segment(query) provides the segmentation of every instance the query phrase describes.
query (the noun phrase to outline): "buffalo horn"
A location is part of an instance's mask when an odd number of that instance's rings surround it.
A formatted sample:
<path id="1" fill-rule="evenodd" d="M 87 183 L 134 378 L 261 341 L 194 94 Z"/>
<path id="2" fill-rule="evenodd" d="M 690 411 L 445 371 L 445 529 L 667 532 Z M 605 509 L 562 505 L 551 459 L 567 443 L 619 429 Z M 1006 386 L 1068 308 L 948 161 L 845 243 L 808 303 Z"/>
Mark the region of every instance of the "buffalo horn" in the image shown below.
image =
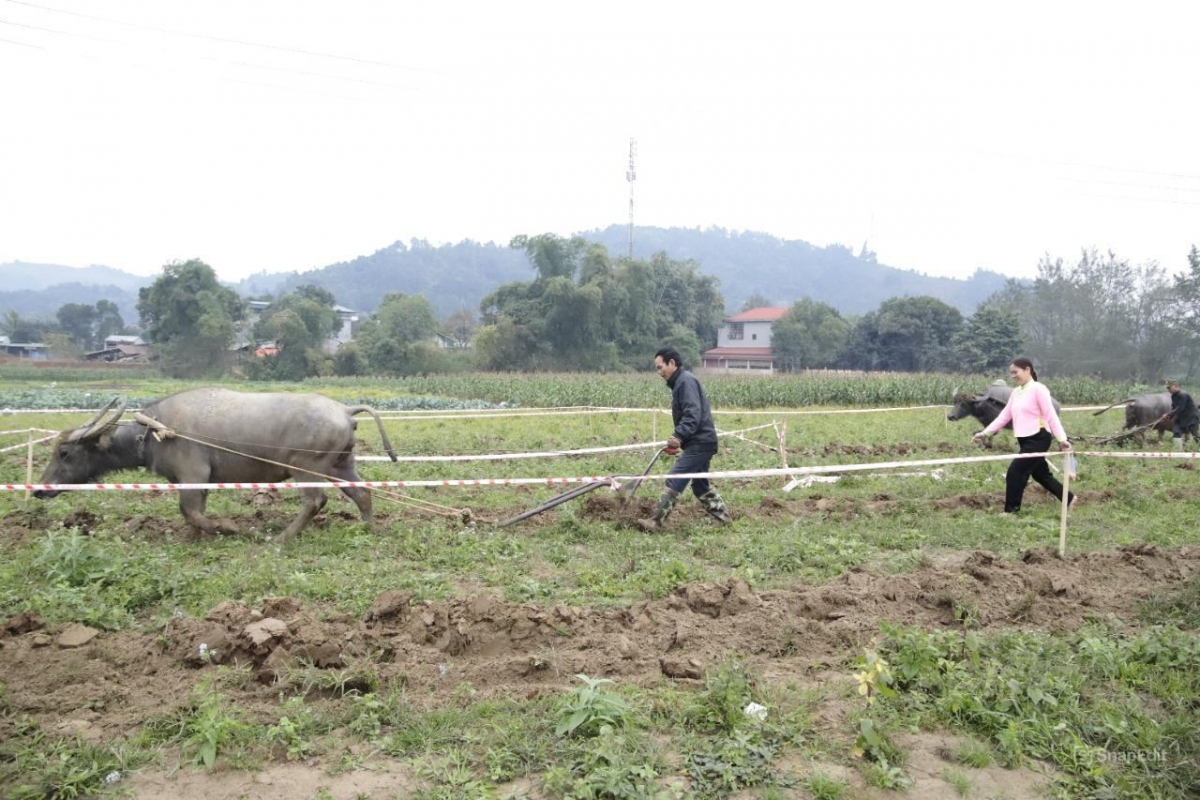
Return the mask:
<path id="1" fill-rule="evenodd" d="M 114 405 L 118 404 L 119 398 L 114 397 L 109 403 L 100 410 L 86 425 L 79 428 L 69 437 L 68 441 L 77 442 L 98 437 L 116 424 L 125 411 L 127 403 L 122 401 L 115 414 L 105 422 L 104 417 Z"/>

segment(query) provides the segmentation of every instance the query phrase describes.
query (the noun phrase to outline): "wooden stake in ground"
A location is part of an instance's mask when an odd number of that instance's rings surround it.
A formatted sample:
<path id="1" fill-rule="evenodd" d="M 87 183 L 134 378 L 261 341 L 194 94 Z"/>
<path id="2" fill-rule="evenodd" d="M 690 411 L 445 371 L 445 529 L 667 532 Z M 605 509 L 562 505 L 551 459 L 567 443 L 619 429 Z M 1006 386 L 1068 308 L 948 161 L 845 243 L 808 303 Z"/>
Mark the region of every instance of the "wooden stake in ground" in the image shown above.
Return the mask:
<path id="1" fill-rule="evenodd" d="M 1073 471 L 1070 461 L 1073 455 L 1072 451 L 1067 451 L 1063 469 L 1063 489 L 1060 525 L 1059 558 L 1065 558 L 1067 522 L 1070 496 L 1069 487 Z"/>
<path id="2" fill-rule="evenodd" d="M 28 429 L 27 452 L 27 459 L 26 484 L 32 484 L 34 441 L 34 429 Z M 25 495 L 25 503 L 27 507 L 32 492 L 26 488 Z"/>

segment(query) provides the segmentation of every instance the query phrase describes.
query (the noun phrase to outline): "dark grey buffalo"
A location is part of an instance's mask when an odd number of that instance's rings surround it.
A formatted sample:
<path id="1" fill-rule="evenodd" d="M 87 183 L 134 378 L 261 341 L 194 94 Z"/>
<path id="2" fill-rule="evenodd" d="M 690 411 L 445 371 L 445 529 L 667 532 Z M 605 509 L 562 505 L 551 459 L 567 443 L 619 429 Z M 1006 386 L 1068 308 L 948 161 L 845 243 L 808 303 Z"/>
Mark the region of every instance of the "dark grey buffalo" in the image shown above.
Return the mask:
<path id="1" fill-rule="evenodd" d="M 1094 413 L 1098 415 L 1121 404 L 1125 404 L 1125 423 L 1122 431 L 1153 424 L 1152 429 L 1159 432 L 1159 441 L 1161 442 L 1165 434 L 1174 430 L 1171 422 L 1162 418 L 1171 412 L 1171 396 L 1169 392 L 1143 394 L 1127 398 Z M 1144 440 L 1144 432 L 1140 435 Z"/>
<path id="2" fill-rule="evenodd" d="M 358 481 L 353 452 L 357 422 L 352 415 L 365 411 L 375 418 L 386 450 L 393 460 L 397 458 L 376 412 L 367 406 L 348 406 L 319 394 L 243 393 L 217 388 L 186 390 L 147 405 L 131 422 L 117 424 L 126 409 L 124 403 L 111 414 L 116 398 L 83 426 L 62 432 L 54 443 L 55 451 L 39 482 L 61 484 L 90 483 L 115 470 L 146 468 L 173 483 L 276 482 L 293 477 L 301 481 L 328 480 Z M 180 490 L 180 509 L 187 522 L 201 531 L 229 533 L 236 531 L 231 522 L 205 517 L 207 490 Z M 280 536 L 283 541 L 291 538 L 304 528 L 327 502 L 323 488 L 299 489 L 305 501 L 299 515 Z M 371 493 L 366 488 L 343 488 L 343 492 L 357 504 L 364 522 L 372 519 Z M 34 493 L 39 498 L 55 497 L 59 491 L 39 490 Z"/>
<path id="3" fill-rule="evenodd" d="M 1006 405 L 1013 390 L 1002 381 L 997 381 L 983 391 L 973 394 L 962 392 L 956 392 L 953 397 L 953 406 L 946 419 L 954 421 L 974 416 L 984 428 L 994 422 Z M 1056 412 L 1062 411 L 1058 400 L 1051 399 Z M 1004 428 L 1011 430 L 1011 420 Z"/>

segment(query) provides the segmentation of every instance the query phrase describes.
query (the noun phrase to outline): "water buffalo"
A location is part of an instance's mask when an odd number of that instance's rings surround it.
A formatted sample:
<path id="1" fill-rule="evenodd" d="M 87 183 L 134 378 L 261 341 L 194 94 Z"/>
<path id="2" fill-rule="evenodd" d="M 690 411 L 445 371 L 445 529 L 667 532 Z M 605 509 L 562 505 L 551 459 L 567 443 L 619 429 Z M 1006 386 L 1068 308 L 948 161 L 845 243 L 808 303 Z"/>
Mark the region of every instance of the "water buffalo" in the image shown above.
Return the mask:
<path id="1" fill-rule="evenodd" d="M 975 417 L 985 428 L 995 420 L 1006 405 L 1013 390 L 1002 381 L 996 381 L 984 391 L 973 395 L 963 392 L 956 392 L 953 397 L 953 407 L 947 415 L 948 420 L 955 421 L 969 417 Z M 1051 399 L 1056 412 L 1062 411 L 1058 401 Z M 1004 428 L 1011 430 L 1011 420 Z"/>
<path id="2" fill-rule="evenodd" d="M 190 389 L 148 404 L 132 421 L 118 425 L 126 405 L 109 414 L 118 399 L 112 400 L 85 425 L 62 432 L 54 443 L 54 453 L 39 482 L 64 484 L 92 482 L 115 470 L 145 468 L 175 483 L 244 482 L 280 482 L 294 476 L 299 480 L 333 479 L 359 481 L 354 466 L 355 414 L 366 411 L 375 418 L 386 450 L 393 460 L 397 458 L 376 412 L 365 405 L 347 406 L 320 394 L 244 393 L 217 388 Z M 232 523 L 205 517 L 207 490 L 180 490 L 180 509 L 187 522 L 203 532 L 235 533 Z M 327 502 L 324 488 L 299 489 L 305 500 L 300 513 L 279 538 L 286 541 L 302 530 Z M 357 504 L 364 522 L 372 520 L 371 493 L 365 488 L 343 488 L 343 492 Z M 36 490 L 35 497 L 48 499 L 60 493 L 53 490 Z"/>
<path id="3" fill-rule="evenodd" d="M 1147 393 L 1127 398 L 1094 413 L 1098 415 L 1118 405 L 1125 404 L 1125 423 L 1122 431 L 1154 424 L 1153 430 L 1159 431 L 1159 442 L 1161 442 L 1165 434 L 1173 430 L 1172 422 L 1162 418 L 1172 410 L 1171 397 L 1170 393 L 1165 391 L 1158 393 Z M 1140 435 L 1144 441 L 1144 432 Z"/>

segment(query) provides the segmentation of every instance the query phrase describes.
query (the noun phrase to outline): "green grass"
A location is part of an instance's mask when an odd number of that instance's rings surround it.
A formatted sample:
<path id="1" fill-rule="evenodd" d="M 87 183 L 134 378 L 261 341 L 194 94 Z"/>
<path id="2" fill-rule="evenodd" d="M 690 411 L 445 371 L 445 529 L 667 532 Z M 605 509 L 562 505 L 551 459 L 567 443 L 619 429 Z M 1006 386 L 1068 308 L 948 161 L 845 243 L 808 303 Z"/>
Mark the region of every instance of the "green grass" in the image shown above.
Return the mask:
<path id="1" fill-rule="evenodd" d="M 947 465 L 937 477 L 859 473 L 785 494 L 783 477 L 717 482 L 737 521 L 720 528 L 698 514 L 689 493 L 661 536 L 647 536 L 585 512 L 583 500 L 569 502 L 524 525 L 465 529 L 453 519 L 426 516 L 380 499 L 375 506 L 386 518 L 373 529 L 356 520 L 351 503 L 332 495 L 325 518 L 285 546 L 275 540 L 299 506 L 294 496 L 258 510 L 243 493 L 213 492 L 209 508 L 241 525 L 240 535 L 182 540 L 176 497 L 166 494 L 82 492 L 28 504 L 21 493 L 0 493 L 0 618 L 31 610 L 51 626 L 70 622 L 154 634 L 176 615 L 200 616 L 227 599 L 257 606 L 265 597 L 289 595 L 321 613 L 360 616 L 383 591 L 408 589 L 416 602 L 489 592 L 514 602 L 615 609 L 668 596 L 681 584 L 742 578 L 759 591 L 808 589 L 857 568 L 904 575 L 955 552 L 989 550 L 1008 560 L 1058 545 L 1059 509 L 1032 486 L 1020 519 L 999 516 L 1004 464 Z M 300 667 L 284 675 L 270 713 L 244 714 L 238 700 L 256 697 L 252 676 L 224 668 L 196 673 L 196 695 L 122 738 L 90 745 L 44 730 L 14 698 L 18 677 L 4 675 L 0 695 L 0 781 L 21 796 L 69 797 L 104 790 L 104 776 L 143 765 L 192 764 L 225 769 L 316 758 L 330 770 L 363 767 L 366 753 L 399 762 L 427 797 L 486 796 L 522 779 L 551 796 L 725 796 L 738 792 L 842 798 L 867 785 L 901 787 L 905 780 L 902 751 L 864 764 L 852 752 L 862 716 L 857 697 L 792 685 L 737 659 L 710 665 L 696 686 L 597 684 L 587 698 L 565 690 L 589 684 L 563 675 L 556 696 L 477 697 L 465 682 L 449 697 L 417 697 L 385 664 L 363 661 L 335 671 Z M 982 628 L 968 592 L 944 598 L 955 629 L 861 631 L 825 669 L 849 678 L 869 638 L 893 666 L 895 697 L 881 698 L 871 716 L 886 734 L 921 727 L 969 735 L 944 778 L 957 788 L 982 785 L 972 769 L 1037 761 L 1053 766 L 1060 796 L 1178 796 L 1197 776 L 1194 714 L 1200 700 L 1200 580 L 1144 602 L 1142 625 L 1094 621 L 1075 632 Z M 973 423 L 947 423 L 944 408 L 854 416 L 788 416 L 779 412 L 812 405 L 917 404 L 945 393 L 951 376 L 900 376 L 893 379 L 800 380 L 706 380 L 718 409 L 739 397 L 758 410 L 719 416 L 722 430 L 786 420 L 789 465 L 799 466 L 971 456 Z M 1195 473 L 1170 461 L 1081 458 L 1082 505 L 1070 518 L 1069 551 L 1077 553 L 1148 542 L 1162 548 L 1194 546 Z M 661 414 L 598 412 L 584 415 L 529 418 L 391 420 L 388 433 L 403 455 L 470 454 L 585 448 L 663 440 L 669 428 Z M 656 377 L 640 376 L 495 376 L 304 383 L 345 400 L 434 397 L 545 405 L 667 405 L 667 394 Z M 652 449 L 571 458 L 455 463 L 362 463 L 365 478 L 446 479 L 638 474 Z M 406 489 L 403 494 L 486 519 L 503 518 L 561 493 L 563 486 Z M 774 468 L 781 454 L 747 442 L 726 439 L 716 469 Z M 152 396 L 181 386 L 159 379 L 142 383 L 123 375 L 92 379 L 71 391 Z M 862 765 L 851 783 L 788 771 L 791 756 Z M 1117 412 L 1065 414 L 1071 437 L 1116 431 L 1122 421 Z M 46 414 L 0 416 L 0 430 L 68 427 L 85 418 Z M 1121 389 L 1081 381 L 1064 388 L 1067 403 L 1114 399 Z M 0 477 L 24 481 L 24 451 L 0 454 Z M 834 728 L 816 712 L 825 703 L 851 704 L 851 715 Z M 755 724 L 741 711 L 751 699 L 771 709 L 766 723 Z M 359 425 L 366 452 L 380 452 L 374 425 Z M 4 375 L 0 387 L 43 390 Z M 1112 755 L 1162 752 L 1160 762 Z M 746 435 L 774 447 L 773 429 Z M 638 497 L 649 502 L 660 485 L 649 481 Z M 35 477 L 47 454 L 38 448 Z"/>

